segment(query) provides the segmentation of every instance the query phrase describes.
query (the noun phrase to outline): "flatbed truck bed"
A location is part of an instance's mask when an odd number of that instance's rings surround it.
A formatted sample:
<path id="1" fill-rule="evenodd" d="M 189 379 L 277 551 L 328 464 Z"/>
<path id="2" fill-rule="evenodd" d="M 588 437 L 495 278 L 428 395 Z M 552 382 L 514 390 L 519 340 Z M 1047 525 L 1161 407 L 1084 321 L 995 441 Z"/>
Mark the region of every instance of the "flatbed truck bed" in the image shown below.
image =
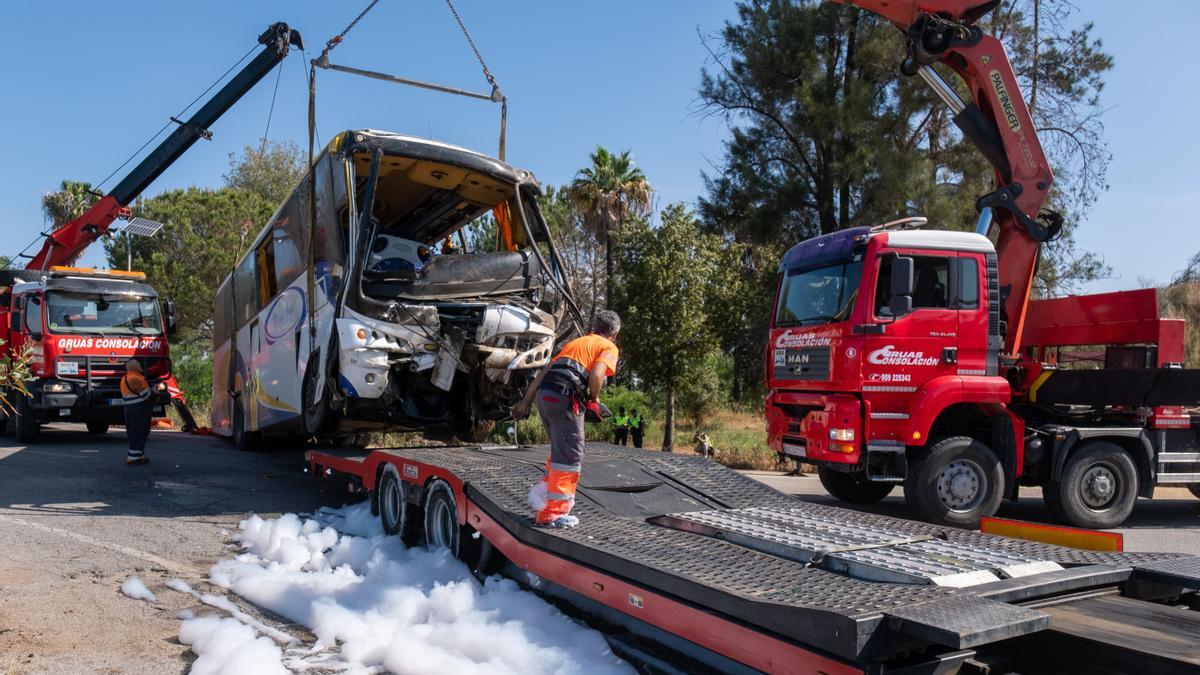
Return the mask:
<path id="1" fill-rule="evenodd" d="M 574 510 L 582 525 L 573 529 L 536 528 L 526 494 L 544 473 L 546 447 L 458 447 L 375 449 L 368 451 L 310 450 L 306 455 L 313 476 L 346 477 L 371 492 L 372 508 L 409 544 L 445 545 L 480 575 L 503 569 L 521 581 L 607 614 L 606 619 L 630 626 L 635 633 L 661 636 L 715 669 L 789 673 L 914 672 L 1200 672 L 1200 599 L 1200 557 L 1180 554 L 1083 551 L 802 502 L 704 458 L 589 444 Z"/>

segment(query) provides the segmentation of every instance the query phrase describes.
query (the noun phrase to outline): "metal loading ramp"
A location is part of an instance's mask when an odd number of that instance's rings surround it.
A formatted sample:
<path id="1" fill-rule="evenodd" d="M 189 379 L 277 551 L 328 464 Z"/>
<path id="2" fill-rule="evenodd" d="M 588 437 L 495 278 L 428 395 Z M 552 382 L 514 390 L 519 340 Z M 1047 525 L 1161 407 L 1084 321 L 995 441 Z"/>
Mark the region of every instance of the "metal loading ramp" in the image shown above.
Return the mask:
<path id="1" fill-rule="evenodd" d="M 1079 551 L 802 502 L 706 459 L 589 443 L 575 509 L 583 524 L 569 531 L 537 528 L 526 498 L 530 486 L 543 477 L 546 448 L 424 448 L 375 450 L 373 455 L 400 463 L 417 462 L 457 476 L 468 499 L 523 545 L 552 554 L 674 600 L 830 656 L 861 664 L 925 648 L 962 650 L 1048 632 L 1052 623 L 1047 608 L 1022 606 L 1035 599 L 1114 589 L 1134 579 L 1200 589 L 1200 557 L 1171 554 L 1126 554 Z"/>
<path id="2" fill-rule="evenodd" d="M 654 524 L 719 538 L 749 548 L 864 580 L 908 584 L 929 584 L 948 587 L 969 587 L 1005 579 L 1028 576 L 1063 569 L 1057 562 L 1037 560 L 1019 554 L 992 550 L 979 545 L 949 542 L 935 534 L 909 534 L 889 529 L 833 522 L 808 514 L 802 509 L 749 508 L 674 514 L 653 519 Z"/>

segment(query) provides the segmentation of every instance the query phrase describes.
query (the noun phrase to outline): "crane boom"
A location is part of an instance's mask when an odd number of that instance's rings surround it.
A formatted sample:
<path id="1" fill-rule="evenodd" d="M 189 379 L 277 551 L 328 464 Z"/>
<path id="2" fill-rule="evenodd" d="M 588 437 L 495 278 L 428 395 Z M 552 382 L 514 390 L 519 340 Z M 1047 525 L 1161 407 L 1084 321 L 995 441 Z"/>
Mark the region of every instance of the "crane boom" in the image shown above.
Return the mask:
<path id="1" fill-rule="evenodd" d="M 127 213 L 127 207 L 162 173 L 169 167 L 200 138 L 211 138 L 209 128 L 287 55 L 291 45 L 303 49 L 301 35 L 285 23 L 279 22 L 272 25 L 257 38 L 264 48 L 259 54 L 230 80 L 205 104 L 186 121 L 179 122 L 179 126 L 135 167 L 107 194 L 80 216 L 47 235 L 41 249 L 26 265 L 27 269 L 44 270 L 57 265 L 70 265 L 91 244 L 107 233 L 112 222 Z"/>
<path id="2" fill-rule="evenodd" d="M 853 5 L 887 19 L 906 35 L 908 53 L 900 70 L 907 75 L 920 75 L 951 108 L 956 125 L 978 147 L 995 170 L 997 189 L 979 199 L 978 206 L 993 209 L 998 236 L 996 245 L 1005 322 L 1004 352 L 1009 355 L 1018 354 L 1041 243 L 1055 237 L 1061 228 L 1060 216 L 1042 211 L 1054 179 L 1028 108 L 1023 98 L 1007 54 L 999 40 L 982 32 L 975 23 L 998 5 L 1000 0 L 831 0 L 836 3 Z M 930 67 L 939 61 L 957 73 L 968 88 L 972 101 L 966 102 Z"/>

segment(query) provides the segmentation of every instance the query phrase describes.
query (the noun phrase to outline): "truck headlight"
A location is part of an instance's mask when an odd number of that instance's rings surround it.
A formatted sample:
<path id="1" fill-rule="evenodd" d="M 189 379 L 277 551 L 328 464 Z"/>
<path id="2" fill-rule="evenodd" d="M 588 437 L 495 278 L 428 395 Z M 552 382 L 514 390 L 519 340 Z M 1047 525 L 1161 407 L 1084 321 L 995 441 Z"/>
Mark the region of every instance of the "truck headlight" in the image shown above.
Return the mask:
<path id="1" fill-rule="evenodd" d="M 156 389 L 160 392 L 166 391 L 167 390 L 167 386 L 165 382 L 159 382 L 157 385 Z"/>
<path id="2" fill-rule="evenodd" d="M 829 430 L 829 436 L 830 440 L 848 442 L 854 441 L 855 437 L 855 433 L 854 429 L 844 428 L 834 428 Z"/>
<path id="3" fill-rule="evenodd" d="M 70 383 L 62 382 L 50 382 L 45 385 L 43 390 L 47 393 L 70 393 L 73 389 Z"/>

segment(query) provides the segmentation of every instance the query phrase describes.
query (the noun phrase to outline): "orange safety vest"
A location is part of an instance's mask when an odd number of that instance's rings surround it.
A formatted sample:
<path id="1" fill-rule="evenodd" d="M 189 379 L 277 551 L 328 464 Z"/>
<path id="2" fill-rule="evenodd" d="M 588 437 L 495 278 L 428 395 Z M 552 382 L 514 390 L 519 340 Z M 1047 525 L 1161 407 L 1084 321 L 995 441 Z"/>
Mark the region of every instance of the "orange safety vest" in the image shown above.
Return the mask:
<path id="1" fill-rule="evenodd" d="M 134 402 L 146 399 L 150 394 L 150 388 L 145 378 L 140 374 L 132 372 L 127 372 L 120 382 L 120 390 L 124 401 L 129 402 Z"/>

